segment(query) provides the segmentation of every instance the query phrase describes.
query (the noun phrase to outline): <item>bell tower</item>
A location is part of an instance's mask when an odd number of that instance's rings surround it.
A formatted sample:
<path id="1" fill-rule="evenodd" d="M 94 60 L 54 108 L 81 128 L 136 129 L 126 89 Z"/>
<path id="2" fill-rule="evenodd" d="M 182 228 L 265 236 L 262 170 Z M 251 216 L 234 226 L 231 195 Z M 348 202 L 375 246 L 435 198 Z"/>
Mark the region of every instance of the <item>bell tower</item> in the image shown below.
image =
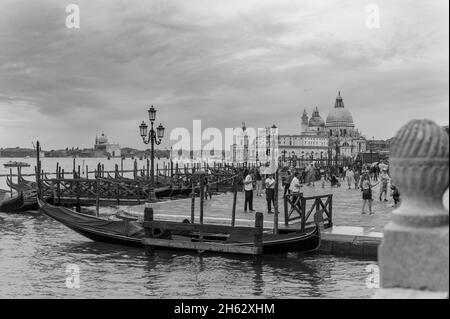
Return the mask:
<path id="1" fill-rule="evenodd" d="M 301 132 L 304 133 L 308 131 L 308 115 L 306 111 L 306 109 L 304 109 L 304 111 L 302 115 L 301 128 Z"/>

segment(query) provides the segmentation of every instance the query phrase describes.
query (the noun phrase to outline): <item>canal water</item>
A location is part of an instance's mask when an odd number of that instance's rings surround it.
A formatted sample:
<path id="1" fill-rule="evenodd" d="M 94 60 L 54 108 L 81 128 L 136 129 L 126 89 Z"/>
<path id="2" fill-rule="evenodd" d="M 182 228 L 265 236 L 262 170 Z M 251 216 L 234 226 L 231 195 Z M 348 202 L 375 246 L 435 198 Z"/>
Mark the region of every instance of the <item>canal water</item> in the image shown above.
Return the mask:
<path id="1" fill-rule="evenodd" d="M 10 215 L 0 212 L 0 298 L 370 298 L 375 292 L 370 286 L 374 262 L 326 255 L 295 253 L 265 256 L 260 260 L 256 260 L 251 257 L 204 254 L 157 251 L 154 256 L 146 256 L 142 249 L 137 249 L 116 245 L 97 243 L 83 237 L 55 221 L 38 214 Z M 79 269 L 79 289 L 73 279 Z"/>
<path id="2" fill-rule="evenodd" d="M 372 261 L 316 254 L 301 254 L 295 253 L 265 256 L 260 261 L 250 257 L 159 251 L 153 256 L 146 256 L 143 250 L 94 242 L 81 236 L 57 222 L 37 213 L 13 214 L 0 213 L 0 298 L 370 298 L 375 292 L 373 281 L 376 280 L 376 263 Z M 57 162 L 68 172 L 72 170 L 72 158 L 44 158 L 42 162 L 44 171 L 54 172 Z M 91 171 L 102 160 L 106 170 L 113 169 L 116 163 L 120 164 L 120 159 L 76 159 L 76 165 L 88 165 Z M 16 159 L 22 161 L 28 161 L 33 167 L 23 169 L 23 173 L 31 173 L 35 164 L 35 159 Z M 8 173 L 9 169 L 3 168 L 3 164 L 11 159 L 0 158 L 0 174 Z M 131 169 L 134 163 L 130 158 L 124 161 L 124 169 Z M 0 188 L 6 188 L 5 178 L 0 178 Z M 139 161 L 140 169 L 146 161 Z"/>

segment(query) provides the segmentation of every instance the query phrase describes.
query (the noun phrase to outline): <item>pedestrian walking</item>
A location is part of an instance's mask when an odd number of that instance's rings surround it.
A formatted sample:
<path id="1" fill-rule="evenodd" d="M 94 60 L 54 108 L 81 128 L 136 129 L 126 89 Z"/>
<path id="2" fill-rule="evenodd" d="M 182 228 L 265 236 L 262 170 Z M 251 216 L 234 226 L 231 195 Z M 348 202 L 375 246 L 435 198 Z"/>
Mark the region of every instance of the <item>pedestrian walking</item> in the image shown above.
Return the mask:
<path id="1" fill-rule="evenodd" d="M 244 179 L 244 189 L 245 195 L 244 212 L 247 212 L 247 207 L 250 211 L 254 211 L 253 208 L 253 179 L 251 174 L 247 171 L 245 171 L 244 174 L 245 178 Z"/>
<path id="2" fill-rule="evenodd" d="M 349 191 L 351 189 L 354 183 L 354 173 L 351 167 L 350 167 L 346 170 L 345 177 L 348 187 Z"/>
<path id="3" fill-rule="evenodd" d="M 360 173 L 359 169 L 355 169 L 354 174 L 354 185 L 355 189 L 358 189 L 359 187 L 358 185 L 360 177 Z"/>
<path id="4" fill-rule="evenodd" d="M 271 207 L 272 203 L 275 209 L 275 180 L 272 174 L 269 174 L 266 179 L 265 182 L 266 197 L 268 214 L 272 214 L 273 213 Z"/>
<path id="5" fill-rule="evenodd" d="M 262 177 L 258 169 L 255 170 L 256 189 L 256 196 L 262 196 Z"/>
<path id="6" fill-rule="evenodd" d="M 299 200 L 300 191 L 302 186 L 298 178 L 298 172 L 294 172 L 293 176 L 289 189 L 292 195 L 292 202 L 297 205 L 298 209 L 300 210 L 301 208 Z"/>
<path id="7" fill-rule="evenodd" d="M 284 187 L 284 197 L 286 194 L 290 194 L 290 185 L 293 178 L 293 174 L 289 171 L 288 170 L 288 175 L 286 177 Z"/>
<path id="8" fill-rule="evenodd" d="M 390 178 L 386 170 L 383 170 L 379 177 L 381 185 L 380 188 L 379 200 L 382 201 L 382 196 L 384 192 L 384 201 L 388 201 L 387 199 L 388 185 L 390 181 Z"/>
<path id="9" fill-rule="evenodd" d="M 361 178 L 360 189 L 361 187 L 363 203 L 362 210 L 361 214 L 365 214 L 365 207 L 367 203 L 369 208 L 369 214 L 371 215 L 375 213 L 372 210 L 372 204 L 373 200 L 372 195 L 372 188 L 378 184 L 379 183 L 371 184 L 370 180 L 370 176 L 369 172 L 364 172 Z"/>

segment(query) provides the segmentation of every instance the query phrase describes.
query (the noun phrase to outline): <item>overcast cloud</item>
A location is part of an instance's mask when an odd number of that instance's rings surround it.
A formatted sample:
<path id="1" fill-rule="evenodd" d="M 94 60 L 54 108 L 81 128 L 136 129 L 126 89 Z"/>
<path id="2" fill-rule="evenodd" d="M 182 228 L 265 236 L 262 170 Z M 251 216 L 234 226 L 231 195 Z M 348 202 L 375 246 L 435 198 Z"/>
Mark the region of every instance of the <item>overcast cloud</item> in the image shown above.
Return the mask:
<path id="1" fill-rule="evenodd" d="M 158 110 L 157 121 L 163 123 L 169 131 L 176 127 L 192 128 L 192 119 L 201 119 L 203 127 L 236 127 L 244 120 L 248 126 L 262 127 L 276 123 L 281 133 L 298 134 L 301 115 L 305 107 L 310 114 L 317 105 L 323 119 L 334 105 L 335 97 L 340 89 L 346 107 L 352 112 L 356 126 L 369 138 L 390 138 L 407 121 L 414 118 L 429 118 L 442 125 L 448 124 L 449 110 L 448 78 L 449 34 L 448 1 L 372 1 L 350 0 L 329 1 L 193 0 L 130 0 L 122 1 L 0 0 L 0 147 L 15 146 L 31 146 L 31 141 L 39 138 L 45 150 L 69 146 L 92 147 L 95 135 L 104 131 L 113 140 L 124 146 L 143 148 L 138 132 L 139 122 L 147 118 L 146 110 L 152 103 Z M 81 29 L 67 29 L 65 6 L 71 3 L 79 4 L 81 14 Z M 371 2 L 380 7 L 380 29 L 366 28 L 366 6 Z"/>

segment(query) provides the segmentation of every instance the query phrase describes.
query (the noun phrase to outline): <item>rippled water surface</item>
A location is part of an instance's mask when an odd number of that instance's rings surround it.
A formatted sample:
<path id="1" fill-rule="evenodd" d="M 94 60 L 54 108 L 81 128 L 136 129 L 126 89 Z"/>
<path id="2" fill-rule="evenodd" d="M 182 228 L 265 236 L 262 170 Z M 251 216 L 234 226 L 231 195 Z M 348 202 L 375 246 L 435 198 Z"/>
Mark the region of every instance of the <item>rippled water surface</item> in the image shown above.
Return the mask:
<path id="1" fill-rule="evenodd" d="M 367 298 L 374 294 L 374 290 L 366 288 L 366 278 L 370 275 L 366 271 L 366 266 L 374 262 L 313 254 L 303 255 L 294 253 L 280 255 L 264 256 L 259 262 L 250 257 L 188 254 L 175 252 L 157 252 L 154 256 L 148 257 L 144 254 L 143 250 L 94 242 L 79 235 L 55 221 L 38 214 L 10 215 L 0 212 L 0 298 L 187 298 L 301 298 L 305 297 L 342 298 Z M 69 289 L 66 285 L 66 268 L 67 264 L 76 264 L 80 269 L 80 289 Z"/>

